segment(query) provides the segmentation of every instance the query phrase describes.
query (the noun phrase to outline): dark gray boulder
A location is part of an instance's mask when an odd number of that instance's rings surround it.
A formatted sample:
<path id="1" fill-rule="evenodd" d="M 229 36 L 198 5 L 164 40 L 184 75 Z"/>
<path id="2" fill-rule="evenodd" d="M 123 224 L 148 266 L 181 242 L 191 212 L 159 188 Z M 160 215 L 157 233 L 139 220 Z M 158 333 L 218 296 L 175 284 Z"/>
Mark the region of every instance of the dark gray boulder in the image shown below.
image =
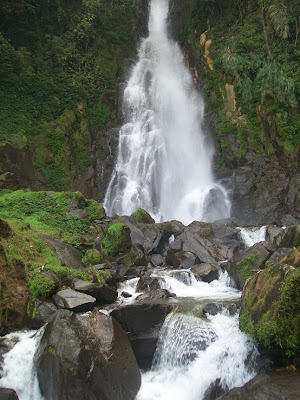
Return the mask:
<path id="1" fill-rule="evenodd" d="M 69 244 L 61 241 L 57 239 L 50 236 L 45 235 L 41 235 L 41 238 L 45 240 L 46 242 L 52 246 L 60 260 L 62 264 L 73 268 L 79 269 L 83 269 L 84 267 L 83 263 L 82 262 L 82 255 L 79 250 L 78 250 Z"/>
<path id="2" fill-rule="evenodd" d="M 141 302 L 142 301 L 158 301 L 166 299 L 170 297 L 174 297 L 177 296 L 173 293 L 170 293 L 168 290 L 164 289 L 156 289 L 146 293 L 142 294 L 137 297 L 136 300 L 137 301 Z"/>
<path id="3" fill-rule="evenodd" d="M 48 322 L 57 310 L 57 307 L 50 301 L 43 301 L 39 299 L 35 299 L 35 310 L 32 314 L 31 328 L 35 329 L 39 329 L 40 328 Z"/>
<path id="4" fill-rule="evenodd" d="M 145 275 L 141 277 L 140 278 L 137 285 L 136 291 L 139 292 L 147 292 L 153 290 L 160 289 L 159 279 L 157 277 L 153 277 Z"/>
<path id="5" fill-rule="evenodd" d="M 95 400 L 133 400 L 139 390 L 141 381 L 140 372 L 127 336 L 118 323 L 111 317 L 98 312 L 94 312 L 87 315 L 79 315 L 66 310 L 59 310 L 46 328 L 35 356 L 35 361 L 41 392 L 46 400 L 80 400 L 84 399 Z"/>
<path id="6" fill-rule="evenodd" d="M 263 372 L 258 375 L 241 388 L 234 388 L 220 397 L 219 400 L 271 400 L 298 400 L 300 391 L 300 372 L 291 372 L 284 370 L 278 370 L 280 371 Z"/>
<path id="7" fill-rule="evenodd" d="M 0 389 L 0 400 L 18 400 L 19 398 L 17 394 L 13 389 L 1 388 Z"/>
<path id="8" fill-rule="evenodd" d="M 153 254 L 151 257 L 151 261 L 154 266 L 161 266 L 163 264 L 164 260 L 163 256 L 162 256 L 159 254 Z"/>
<path id="9" fill-rule="evenodd" d="M 112 303 L 115 301 L 118 296 L 117 290 L 107 285 L 102 285 L 98 283 L 94 283 L 88 282 L 78 279 L 77 279 L 73 281 L 74 289 L 76 291 L 84 293 L 93 297 L 97 300 L 97 302 L 101 304 Z"/>
<path id="10" fill-rule="evenodd" d="M 144 369 L 150 368 L 158 339 L 160 329 L 167 315 L 176 307 L 167 303 L 159 304 L 144 302 L 140 303 L 130 304 L 119 308 L 112 311 L 111 314 L 120 324 L 124 330 L 128 335 L 130 341 L 139 366 Z"/>
<path id="11" fill-rule="evenodd" d="M 167 264 L 172 266 L 176 269 L 188 269 L 192 267 L 194 265 L 200 263 L 200 261 L 198 257 L 193 253 L 189 251 L 181 251 L 176 253 L 172 252 L 168 252 L 166 260 Z"/>
<path id="12" fill-rule="evenodd" d="M 66 309 L 71 310 L 75 312 L 85 312 L 93 310 L 96 302 L 96 298 L 86 294 L 75 291 L 71 289 L 66 289 L 56 293 L 53 297 L 54 302 L 59 309 Z"/>
<path id="13" fill-rule="evenodd" d="M 191 270 L 197 279 L 201 279 L 203 282 L 207 282 L 209 283 L 214 280 L 218 279 L 219 275 L 219 268 L 214 265 L 212 265 L 207 263 L 203 263 L 201 264 L 197 264 L 192 267 Z"/>
<path id="14" fill-rule="evenodd" d="M 273 243 L 278 247 L 284 247 L 289 248 L 296 247 L 300 246 L 300 225 L 295 225 L 287 228 L 274 238 L 274 242 Z"/>
<path id="15" fill-rule="evenodd" d="M 218 314 L 222 309 L 222 305 L 221 304 L 213 303 L 207 303 L 203 308 L 203 315 L 208 314 L 213 315 L 213 316 Z"/>

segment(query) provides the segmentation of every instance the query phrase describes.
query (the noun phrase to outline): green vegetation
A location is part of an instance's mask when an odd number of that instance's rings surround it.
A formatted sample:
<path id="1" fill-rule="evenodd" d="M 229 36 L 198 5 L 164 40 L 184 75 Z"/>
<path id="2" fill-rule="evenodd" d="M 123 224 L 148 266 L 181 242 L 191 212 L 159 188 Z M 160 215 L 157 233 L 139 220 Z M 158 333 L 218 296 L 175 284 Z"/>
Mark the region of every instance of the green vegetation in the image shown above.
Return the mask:
<path id="1" fill-rule="evenodd" d="M 107 256 L 112 257 L 117 255 L 120 253 L 124 252 L 131 246 L 130 231 L 127 225 L 120 223 L 115 223 L 108 228 L 106 233 L 106 237 L 102 240 L 103 246 L 102 252 Z"/>
<path id="2" fill-rule="evenodd" d="M 136 222 L 145 223 L 153 223 L 155 222 L 153 218 L 150 216 L 148 212 L 143 209 L 139 208 L 136 212 L 132 213 L 131 215 L 134 219 Z"/>
<path id="3" fill-rule="evenodd" d="M 238 264 L 234 264 L 232 268 L 236 269 L 240 277 L 245 281 L 251 276 L 252 276 L 252 272 L 253 266 L 257 258 L 257 255 L 255 254 L 250 254 L 246 256 L 245 256 L 242 261 Z"/>
<path id="4" fill-rule="evenodd" d="M 279 158 L 290 153 L 297 154 L 300 143 L 300 120 L 299 115 L 300 77 L 299 64 L 300 60 L 299 43 L 300 6 L 291 0 L 251 0 L 247 2 L 230 0 L 226 2 L 218 0 L 189 0 L 188 21 L 179 38 L 182 44 L 188 43 L 192 46 L 196 61 L 205 83 L 203 94 L 206 100 L 208 112 L 218 114 L 219 131 L 217 147 L 221 164 L 229 166 L 233 158 L 242 158 L 248 148 L 259 154 L 274 154 Z M 208 50 L 213 62 L 212 71 L 207 65 L 203 68 L 205 45 L 200 43 L 200 35 L 205 32 L 206 40 L 213 40 Z M 228 108 L 225 84 L 233 85 L 236 104 L 235 109 Z M 240 148 L 232 151 L 228 135 L 236 136 L 236 142 Z"/>
<path id="5" fill-rule="evenodd" d="M 42 178 L 33 182 L 33 189 L 73 190 L 75 171 L 85 171 L 91 164 L 91 141 L 100 126 L 117 123 L 116 108 L 117 110 L 116 83 L 123 70 L 123 58 L 135 53 L 136 22 L 141 6 L 139 1 L 133 0 L 114 1 L 98 0 L 59 0 L 54 2 L 31 0 L 12 2 L 8 0 L 3 0 L 0 5 L 0 141 L 1 145 L 0 172 L 23 167 L 20 160 L 10 168 L 12 161 L 6 158 L 6 152 L 16 148 L 23 154 L 33 155 L 33 165 L 42 174 Z"/>
<path id="6" fill-rule="evenodd" d="M 270 267 L 259 274 L 263 274 L 260 284 L 256 287 L 256 282 L 251 282 L 251 286 L 244 300 L 240 316 L 240 326 L 242 330 L 252 334 L 259 340 L 272 352 L 276 353 L 280 352 L 289 357 L 299 356 L 300 352 L 300 318 L 299 314 L 300 300 L 300 268 L 281 269 Z"/>

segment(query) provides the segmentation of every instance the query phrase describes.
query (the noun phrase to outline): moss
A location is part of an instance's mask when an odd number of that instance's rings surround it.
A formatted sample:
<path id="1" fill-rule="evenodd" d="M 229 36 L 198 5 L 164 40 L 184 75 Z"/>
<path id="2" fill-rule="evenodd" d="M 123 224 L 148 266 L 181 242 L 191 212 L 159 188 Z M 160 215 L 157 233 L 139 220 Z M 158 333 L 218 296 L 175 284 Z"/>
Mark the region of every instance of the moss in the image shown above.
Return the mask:
<path id="1" fill-rule="evenodd" d="M 55 348 L 54 348 L 51 346 L 49 346 L 48 349 L 49 354 L 54 357 L 58 356 L 57 355 Z"/>
<path id="2" fill-rule="evenodd" d="M 252 276 L 252 272 L 253 266 L 257 258 L 257 255 L 255 254 L 250 254 L 246 256 L 245 256 L 241 262 L 240 263 L 233 266 L 244 281 L 251 276 Z"/>
<path id="3" fill-rule="evenodd" d="M 134 219 L 136 222 L 143 223 L 153 223 L 155 222 L 153 218 L 152 218 L 148 212 L 143 209 L 139 208 L 136 212 L 132 213 L 131 215 Z"/>
<path id="4" fill-rule="evenodd" d="M 259 274 L 264 274 L 258 287 L 251 288 L 249 294 L 244 298 L 240 317 L 240 326 L 242 330 L 252 334 L 259 340 L 272 352 L 280 352 L 289 357 L 300 355 L 300 317 L 299 313 L 300 305 L 300 268 L 290 268 L 278 267 L 275 271 L 273 266 Z M 257 293 L 256 301 L 252 302 L 253 293 Z M 265 275 L 271 275 L 272 279 L 264 279 Z"/>
<path id="5" fill-rule="evenodd" d="M 102 253 L 95 249 L 88 249 L 85 254 L 82 261 L 87 268 L 93 267 L 91 266 L 98 264 L 103 263 L 104 259 L 104 257 Z"/>
<path id="6" fill-rule="evenodd" d="M 92 218 L 96 220 L 101 220 L 106 216 L 105 211 L 102 205 L 91 199 L 92 200 L 88 200 L 88 204 L 86 208 L 86 211 L 88 211 Z"/>
<path id="7" fill-rule="evenodd" d="M 38 318 L 40 315 L 37 309 L 37 303 L 35 299 L 31 299 L 28 304 L 27 307 L 27 315 L 32 319 Z"/>
<path id="8" fill-rule="evenodd" d="M 102 240 L 103 247 L 102 251 L 106 256 L 111 257 L 115 256 L 131 248 L 130 230 L 126 224 L 120 223 L 115 223 L 108 228 L 106 233 L 106 237 Z"/>

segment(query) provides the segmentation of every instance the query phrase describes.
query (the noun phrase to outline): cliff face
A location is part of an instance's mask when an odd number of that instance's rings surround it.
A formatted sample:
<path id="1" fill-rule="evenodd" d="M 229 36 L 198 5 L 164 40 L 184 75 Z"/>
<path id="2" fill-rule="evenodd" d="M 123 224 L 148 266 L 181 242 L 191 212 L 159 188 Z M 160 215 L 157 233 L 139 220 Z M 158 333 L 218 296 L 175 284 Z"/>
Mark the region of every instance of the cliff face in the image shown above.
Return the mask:
<path id="1" fill-rule="evenodd" d="M 145 34 L 147 15 L 147 1 L 135 1 L 109 2 L 101 0 L 77 0 L 72 2 L 61 0 L 51 4 L 47 1 L 0 2 L 0 52 L 1 56 L 0 75 L 0 117 L 1 121 L 0 134 L 0 174 L 8 171 L 16 173 L 21 187 L 30 187 L 37 190 L 43 189 L 62 190 L 81 190 L 86 196 L 97 198 L 103 195 L 99 191 L 100 179 L 107 180 L 105 173 L 110 174 L 111 166 L 108 161 L 114 150 L 114 143 L 109 143 L 109 135 L 105 134 L 110 128 L 118 125 L 121 117 L 119 111 L 118 88 L 126 69 L 126 58 L 135 56 L 136 44 L 139 36 Z"/>
<path id="2" fill-rule="evenodd" d="M 299 101 L 300 87 L 299 58 L 299 25 L 300 7 L 290 0 L 279 3 L 274 0 L 238 2 L 207 1 L 193 0 L 186 2 L 179 0 L 173 0 L 170 14 L 172 30 L 171 34 L 177 38 L 185 50 L 189 66 L 195 75 L 195 83 L 202 91 L 206 104 L 206 123 L 215 138 L 216 147 L 215 168 L 217 176 L 232 189 L 232 216 L 237 218 L 241 224 L 253 224 L 273 222 L 284 225 L 296 222 L 299 217 L 299 148 L 300 138 Z"/>

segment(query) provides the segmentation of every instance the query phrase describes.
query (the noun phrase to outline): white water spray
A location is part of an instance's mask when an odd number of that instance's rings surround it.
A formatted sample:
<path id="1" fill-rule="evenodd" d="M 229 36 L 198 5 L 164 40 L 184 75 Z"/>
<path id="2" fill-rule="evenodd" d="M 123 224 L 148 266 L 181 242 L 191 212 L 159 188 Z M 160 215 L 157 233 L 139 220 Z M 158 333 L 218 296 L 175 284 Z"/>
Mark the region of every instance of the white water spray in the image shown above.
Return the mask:
<path id="1" fill-rule="evenodd" d="M 125 91 L 123 108 L 126 121 L 120 131 L 117 161 L 104 201 L 104 206 L 108 214 L 129 215 L 140 207 L 145 208 L 158 221 L 162 221 L 176 219 L 188 224 L 194 220 L 211 221 L 230 216 L 230 202 L 225 189 L 214 181 L 211 166 L 213 151 L 208 144 L 201 126 L 204 113 L 204 104 L 196 90 L 182 53 L 178 45 L 167 37 L 168 0 L 152 0 L 149 21 L 149 37 L 143 40 L 139 52 L 139 57 Z"/>
<path id="2" fill-rule="evenodd" d="M 266 236 L 266 234 L 267 226 L 263 226 L 259 228 L 238 228 L 240 231 L 240 236 L 242 240 L 246 247 L 250 247 L 257 243 L 258 243 L 265 240 Z"/>

